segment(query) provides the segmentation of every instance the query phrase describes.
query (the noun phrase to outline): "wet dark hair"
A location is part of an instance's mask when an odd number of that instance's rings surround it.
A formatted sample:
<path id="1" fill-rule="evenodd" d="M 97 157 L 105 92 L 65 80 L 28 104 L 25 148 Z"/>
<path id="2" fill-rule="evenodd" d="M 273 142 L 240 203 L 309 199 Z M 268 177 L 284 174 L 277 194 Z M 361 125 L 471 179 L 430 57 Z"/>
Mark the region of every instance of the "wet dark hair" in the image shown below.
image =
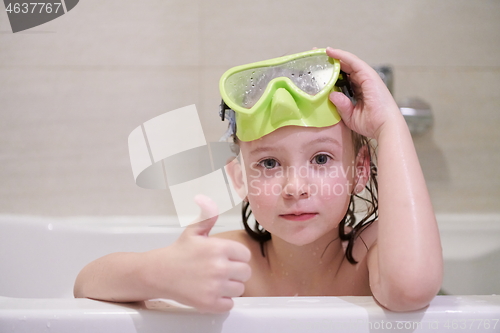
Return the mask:
<path id="1" fill-rule="evenodd" d="M 339 225 L 339 238 L 343 241 L 347 241 L 347 245 L 345 253 L 346 258 L 352 265 L 357 263 L 352 254 L 355 241 L 366 228 L 378 219 L 378 200 L 377 195 L 378 191 L 377 172 L 377 168 L 374 161 L 375 155 L 375 149 L 368 138 L 352 131 L 352 139 L 354 147 L 355 157 L 363 146 L 367 146 L 367 153 L 364 158 L 368 157 L 370 160 L 370 172 L 369 179 L 365 187 L 366 192 L 362 195 L 351 193 L 349 205 L 345 215 Z M 272 235 L 266 230 L 254 219 L 255 223 L 253 229 L 249 225 L 249 220 L 252 214 L 252 210 L 248 201 L 244 201 L 242 205 L 242 219 L 245 230 L 251 238 L 260 243 L 261 253 L 265 258 L 264 244 L 272 238 Z M 355 215 L 356 209 L 356 204 L 361 202 L 367 204 L 365 216 L 360 219 Z M 233 142 L 238 145 L 238 139 L 233 135 Z M 367 247 L 362 238 L 360 238 L 363 243 Z M 346 227 L 350 230 L 346 232 Z"/>

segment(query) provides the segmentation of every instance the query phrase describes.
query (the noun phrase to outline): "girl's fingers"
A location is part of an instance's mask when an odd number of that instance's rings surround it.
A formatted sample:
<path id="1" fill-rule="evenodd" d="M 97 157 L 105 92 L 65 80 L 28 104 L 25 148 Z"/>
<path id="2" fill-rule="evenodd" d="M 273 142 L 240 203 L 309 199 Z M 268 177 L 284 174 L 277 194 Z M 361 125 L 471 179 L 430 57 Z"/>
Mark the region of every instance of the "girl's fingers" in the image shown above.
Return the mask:
<path id="1" fill-rule="evenodd" d="M 247 263 L 249 262 L 251 257 L 251 253 L 249 249 L 244 245 L 236 241 L 230 240 L 222 240 L 228 244 L 226 248 L 225 254 L 229 260 Z"/>
<path id="2" fill-rule="evenodd" d="M 358 72 L 363 70 L 365 64 L 363 61 L 353 54 L 339 49 L 334 49 L 329 46 L 326 50 L 327 55 L 333 58 L 341 60 L 341 67 L 343 71 L 349 74 Z"/>
<path id="3" fill-rule="evenodd" d="M 200 213 L 196 220 L 197 222 L 188 226 L 184 232 L 188 235 L 198 235 L 207 236 L 216 222 L 218 218 L 218 208 L 214 201 L 208 197 L 203 195 L 197 195 L 194 199 L 195 203 L 200 207 Z"/>
<path id="4" fill-rule="evenodd" d="M 218 215 L 219 214 L 217 205 L 216 204 L 211 198 L 205 195 L 199 194 L 194 197 L 194 199 L 195 203 L 199 206 L 201 210 L 199 218 L 201 222 L 202 221 L 211 218 Z"/>
<path id="5" fill-rule="evenodd" d="M 224 286 L 223 294 L 220 296 L 225 297 L 240 297 L 244 292 L 245 288 L 243 283 L 235 281 L 227 281 Z"/>
<path id="6" fill-rule="evenodd" d="M 233 307 L 234 306 L 234 302 L 231 297 L 221 297 L 214 303 L 216 304 L 211 305 L 207 312 L 214 313 L 221 313 L 230 311 Z M 199 309 L 202 310 L 203 313 L 203 309 Z"/>
<path id="7" fill-rule="evenodd" d="M 349 74 L 353 72 L 353 68 L 352 68 L 350 59 L 349 58 L 348 52 L 338 49 L 334 49 L 330 47 L 327 47 L 326 50 L 327 55 L 332 58 L 340 60 L 341 64 L 341 69 L 345 72 Z"/>
<path id="8" fill-rule="evenodd" d="M 347 120 L 351 118 L 350 117 L 352 113 L 354 107 L 350 100 L 347 96 L 340 92 L 335 92 L 334 90 L 329 96 L 330 99 L 332 103 L 336 106 L 338 111 L 342 118 Z"/>
<path id="9" fill-rule="evenodd" d="M 232 262 L 229 270 L 229 274 L 228 279 L 237 282 L 245 282 L 249 280 L 251 276 L 251 269 L 249 265 L 245 263 L 237 262 Z"/>

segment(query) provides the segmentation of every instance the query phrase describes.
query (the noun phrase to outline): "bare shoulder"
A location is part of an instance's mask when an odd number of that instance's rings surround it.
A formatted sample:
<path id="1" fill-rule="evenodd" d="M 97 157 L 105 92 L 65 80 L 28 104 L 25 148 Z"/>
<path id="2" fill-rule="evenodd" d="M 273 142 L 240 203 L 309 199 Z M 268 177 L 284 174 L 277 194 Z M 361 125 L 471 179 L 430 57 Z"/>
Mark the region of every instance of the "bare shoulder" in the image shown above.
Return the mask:
<path id="1" fill-rule="evenodd" d="M 261 251 L 260 250 L 259 243 L 251 238 L 245 230 L 231 230 L 233 231 L 229 231 L 211 235 L 211 237 L 213 237 L 231 240 L 241 243 L 249 248 L 253 254 L 255 250 Z"/>
<path id="2" fill-rule="evenodd" d="M 244 233 L 244 230 L 232 230 L 224 232 L 209 235 L 212 237 L 222 238 L 225 239 L 229 239 L 237 241 L 243 237 L 242 233 Z"/>

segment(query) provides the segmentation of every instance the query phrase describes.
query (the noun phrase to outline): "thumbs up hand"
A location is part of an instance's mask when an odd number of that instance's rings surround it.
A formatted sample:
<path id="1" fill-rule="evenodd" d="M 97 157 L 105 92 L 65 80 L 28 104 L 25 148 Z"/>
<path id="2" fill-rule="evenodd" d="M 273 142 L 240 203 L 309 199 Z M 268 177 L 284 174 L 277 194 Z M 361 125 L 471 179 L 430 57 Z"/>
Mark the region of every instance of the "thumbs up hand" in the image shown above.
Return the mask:
<path id="1" fill-rule="evenodd" d="M 200 222 L 187 227 L 176 242 L 168 247 L 148 252 L 147 262 L 150 268 L 147 280 L 150 287 L 157 291 L 157 297 L 170 298 L 186 305 L 192 306 L 203 312 L 210 312 L 214 313 L 230 311 L 234 304 L 231 298 L 241 296 L 244 291 L 244 283 L 251 277 L 251 269 L 249 263 L 251 255 L 249 248 L 240 243 L 232 240 L 207 237 L 217 219 L 217 207 L 211 199 L 205 196 L 199 195 L 194 199 L 201 209 Z"/>

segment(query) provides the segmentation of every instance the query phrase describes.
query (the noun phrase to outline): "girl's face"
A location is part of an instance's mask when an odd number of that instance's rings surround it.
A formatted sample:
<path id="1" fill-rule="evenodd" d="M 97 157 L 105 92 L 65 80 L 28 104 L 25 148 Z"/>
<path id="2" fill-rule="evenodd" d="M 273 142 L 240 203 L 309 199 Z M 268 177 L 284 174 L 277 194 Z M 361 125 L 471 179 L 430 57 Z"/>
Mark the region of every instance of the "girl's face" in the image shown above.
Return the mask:
<path id="1" fill-rule="evenodd" d="M 335 125 L 322 128 L 290 126 L 283 127 L 257 140 L 248 142 L 239 142 L 244 162 L 248 199 L 256 220 L 270 233 L 292 244 L 303 245 L 311 243 L 326 234 L 334 231 L 346 213 L 356 178 L 356 164 L 350 130 L 341 122 Z"/>

